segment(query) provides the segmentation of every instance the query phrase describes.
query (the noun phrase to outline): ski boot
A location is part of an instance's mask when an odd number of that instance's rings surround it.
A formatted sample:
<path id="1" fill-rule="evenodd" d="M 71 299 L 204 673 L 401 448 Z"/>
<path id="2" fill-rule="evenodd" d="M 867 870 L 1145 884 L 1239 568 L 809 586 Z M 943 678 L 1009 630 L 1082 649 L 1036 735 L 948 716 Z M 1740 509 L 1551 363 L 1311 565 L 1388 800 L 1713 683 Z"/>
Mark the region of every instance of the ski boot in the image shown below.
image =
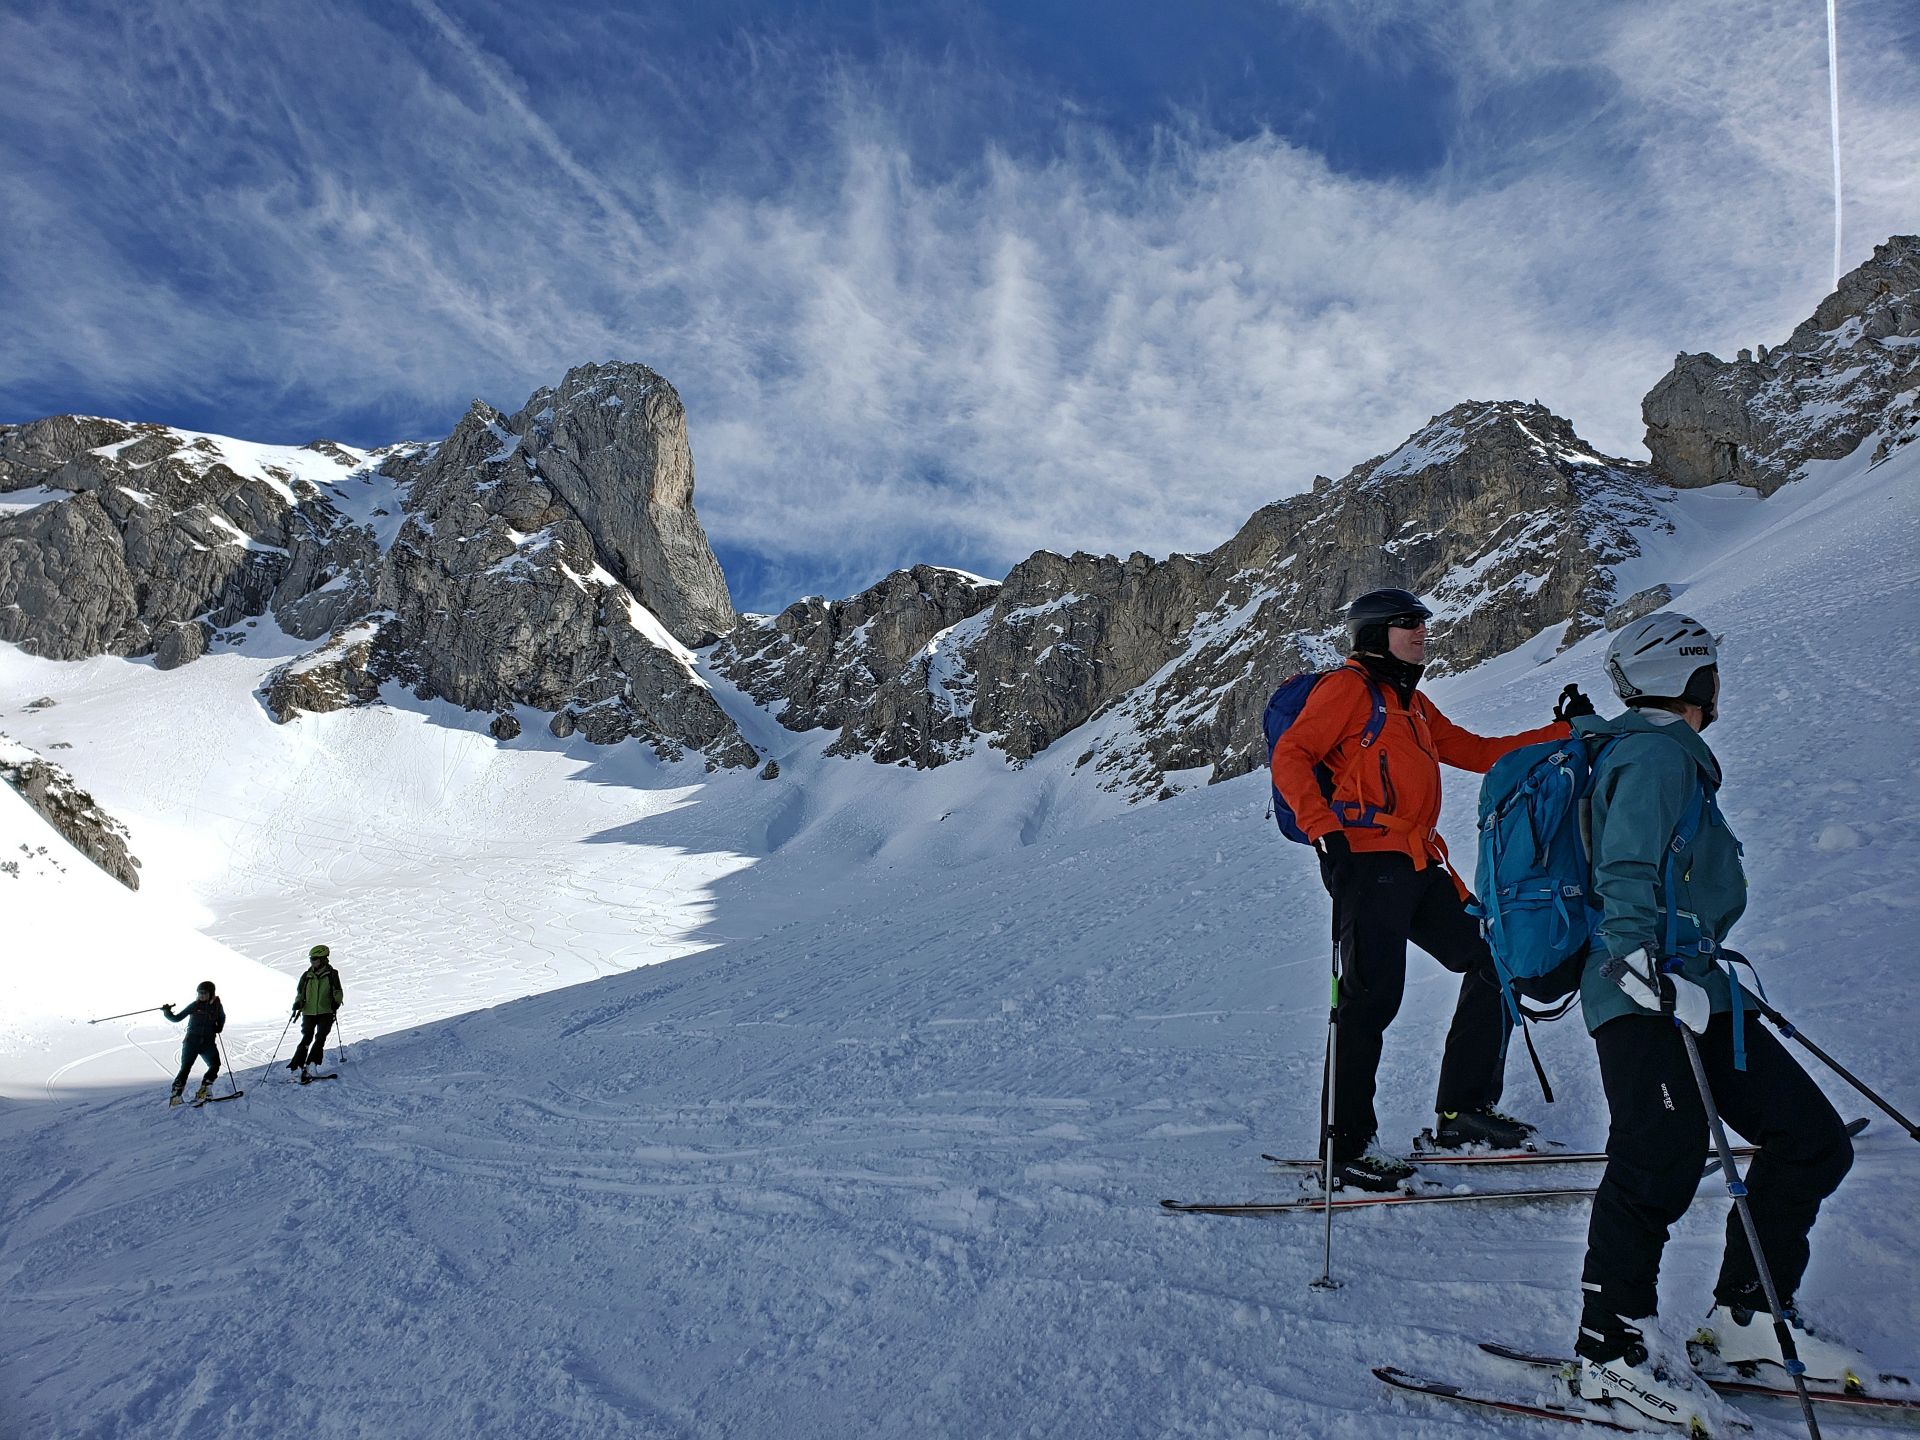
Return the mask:
<path id="1" fill-rule="evenodd" d="M 1784 1368 L 1785 1362 L 1761 1286 L 1752 1284 L 1727 1301 L 1717 1301 L 1696 1333 L 1695 1342 L 1714 1352 L 1723 1364 L 1736 1367 L 1764 1363 Z M 1868 1371 L 1867 1361 L 1857 1352 L 1807 1326 L 1791 1301 L 1784 1303 L 1782 1314 L 1807 1379 L 1836 1383 L 1856 1392 L 1864 1387 L 1860 1376 Z"/>
<path id="2" fill-rule="evenodd" d="M 1707 1434 L 1704 1390 L 1689 1366 L 1677 1366 L 1652 1356 L 1641 1329 L 1620 1317 L 1599 1314 L 1590 1306 L 1583 1314 L 1575 1351 L 1577 1370 L 1573 1378 L 1574 1393 L 1582 1399 L 1600 1403 L 1621 1402 L 1648 1417 L 1683 1428 L 1694 1434 Z"/>
<path id="3" fill-rule="evenodd" d="M 1344 1162 L 1336 1162 L 1333 1167 L 1333 1175 L 1336 1186 L 1342 1188 L 1348 1187 L 1378 1193 L 1386 1193 L 1401 1189 L 1415 1174 L 1414 1166 L 1397 1156 L 1388 1154 L 1371 1142 L 1363 1153 Z"/>
<path id="4" fill-rule="evenodd" d="M 1497 1150 L 1518 1150 L 1526 1148 L 1536 1127 L 1490 1109 L 1439 1113 L 1432 1134 L 1434 1142 L 1439 1148 L 1454 1149 L 1477 1144 Z"/>
<path id="5" fill-rule="evenodd" d="M 211 1096 L 211 1081 L 203 1081 L 197 1089 L 193 1098 L 195 1104 L 205 1103 Z"/>
<path id="6" fill-rule="evenodd" d="M 183 1103 L 183 1095 L 181 1091 L 175 1090 L 170 1092 L 168 1103 L 170 1107 L 178 1106 Z"/>
<path id="7" fill-rule="evenodd" d="M 312 1083 L 306 1066 L 302 1066 L 299 1070 L 298 1080 L 301 1085 L 306 1085 Z"/>

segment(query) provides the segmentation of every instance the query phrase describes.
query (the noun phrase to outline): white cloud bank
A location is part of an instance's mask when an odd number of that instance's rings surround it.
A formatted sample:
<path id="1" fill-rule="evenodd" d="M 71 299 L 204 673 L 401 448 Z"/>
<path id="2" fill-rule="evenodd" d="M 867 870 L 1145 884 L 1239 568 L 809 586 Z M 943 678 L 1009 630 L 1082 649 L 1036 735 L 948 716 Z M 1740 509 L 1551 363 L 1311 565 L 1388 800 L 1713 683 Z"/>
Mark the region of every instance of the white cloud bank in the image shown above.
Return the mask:
<path id="1" fill-rule="evenodd" d="M 425 1 L 378 19 L 329 3 L 255 11 L 203 1 L 137 20 L 53 8 L 1 18 L 0 123 L 26 143 L 0 170 L 0 202 L 15 237 L 0 256 L 10 342 L 0 349 L 0 394 L 276 395 L 280 425 L 317 432 L 342 413 L 395 413 L 415 432 L 443 429 L 472 393 L 509 406 L 575 362 L 617 356 L 650 362 L 678 384 L 692 413 L 701 515 L 716 542 L 764 561 L 761 605 L 792 598 L 786 584 L 840 592 L 915 559 L 999 570 L 1035 548 L 1166 551 L 1215 545 L 1257 506 L 1391 447 L 1428 416 L 1464 398 L 1539 398 L 1608 451 L 1638 453 L 1638 401 L 1678 351 L 1777 342 L 1827 288 L 1831 239 L 1824 18 L 1818 7 L 1765 4 L 1372 6 L 1352 42 L 1388 68 L 1407 45 L 1450 56 L 1458 105 L 1445 168 L 1416 182 L 1354 179 L 1272 135 L 1227 141 L 1196 124 L 1170 128 L 1144 159 L 1072 124 L 1047 159 L 986 150 L 962 169 L 917 170 L 909 136 L 968 77 L 907 59 L 851 69 L 763 42 L 746 47 L 756 108 L 719 114 L 636 51 L 633 76 L 680 125 L 753 127 L 804 114 L 804 133 L 765 133 L 751 186 L 667 163 L 670 147 L 551 73 L 516 71 L 500 13 Z M 1899 0 L 1841 7 L 1850 264 L 1892 231 L 1920 229 L 1920 39 Z M 631 37 L 613 29 L 574 36 L 585 47 Z M 1327 5 L 1324 19 L 1350 26 L 1356 7 Z"/>

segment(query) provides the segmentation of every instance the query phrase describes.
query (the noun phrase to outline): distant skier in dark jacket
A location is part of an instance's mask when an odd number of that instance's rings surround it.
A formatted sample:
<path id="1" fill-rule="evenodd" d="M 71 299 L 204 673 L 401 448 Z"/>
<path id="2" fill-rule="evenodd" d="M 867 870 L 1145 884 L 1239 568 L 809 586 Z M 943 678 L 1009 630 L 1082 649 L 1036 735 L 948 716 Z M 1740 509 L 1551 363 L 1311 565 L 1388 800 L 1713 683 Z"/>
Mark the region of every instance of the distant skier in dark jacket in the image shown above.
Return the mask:
<path id="1" fill-rule="evenodd" d="M 223 1030 L 226 1019 L 223 1005 L 217 997 L 213 981 L 203 981 L 197 987 L 195 1000 L 177 1013 L 170 1004 L 162 1006 L 162 1014 L 171 1022 L 186 1021 L 188 1028 L 183 1043 L 181 1065 L 171 1087 L 170 1104 L 180 1103 L 195 1058 L 204 1059 L 207 1067 L 195 1096 L 197 1102 L 209 1098 L 211 1085 L 221 1068 L 217 1037 Z"/>
<path id="2" fill-rule="evenodd" d="M 307 1083 L 307 1066 L 318 1066 L 323 1062 L 325 1042 L 344 998 L 344 990 L 339 976 L 330 963 L 329 946 L 317 943 L 309 952 L 309 968 L 300 975 L 291 1014 L 302 1017 L 302 1036 L 287 1068 L 300 1072 L 302 1083 Z"/>
<path id="3" fill-rule="evenodd" d="M 1576 720 L 1580 734 L 1613 737 L 1595 765 L 1591 817 L 1592 888 L 1601 916 L 1580 984 L 1583 1013 L 1596 1045 L 1610 1116 L 1608 1163 L 1593 1204 L 1584 1272 L 1577 1389 L 1586 1398 L 1621 1400 L 1659 1419 L 1682 1423 L 1699 1404 L 1687 1359 L 1641 1329 L 1656 1313 L 1658 1269 L 1670 1227 L 1689 1209 L 1699 1183 L 1710 1140 L 1706 1113 L 1678 1025 L 1693 1030 L 1716 1105 L 1728 1125 L 1760 1147 L 1746 1173 L 1751 1213 L 1807 1377 L 1839 1381 L 1860 1357 L 1804 1325 L 1791 1303 L 1809 1260 L 1808 1236 L 1822 1200 L 1834 1191 L 1852 1163 L 1851 1143 L 1837 1112 L 1782 1043 L 1747 1018 L 1741 1028 L 1744 1056 L 1737 1054 L 1732 987 L 1719 956 L 1748 899 L 1738 843 L 1715 804 L 1722 770 L 1700 734 L 1716 718 L 1720 681 L 1713 635 L 1685 615 L 1662 612 L 1627 626 L 1608 647 L 1608 676 L 1630 711 L 1614 720 Z M 1782 1362 L 1756 1264 L 1738 1215 L 1730 1214 L 1714 1305 L 1700 1331 L 1729 1363 Z"/>

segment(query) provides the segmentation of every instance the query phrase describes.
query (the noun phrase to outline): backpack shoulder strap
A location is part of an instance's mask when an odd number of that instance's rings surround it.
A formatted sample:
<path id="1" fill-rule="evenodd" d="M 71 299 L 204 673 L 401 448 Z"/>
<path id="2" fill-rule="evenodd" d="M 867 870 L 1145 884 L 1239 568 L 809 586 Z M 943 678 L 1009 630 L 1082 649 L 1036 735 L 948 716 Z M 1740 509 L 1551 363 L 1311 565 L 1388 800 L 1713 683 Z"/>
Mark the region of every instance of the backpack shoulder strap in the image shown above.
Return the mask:
<path id="1" fill-rule="evenodd" d="M 1372 747 L 1383 731 L 1387 713 L 1383 689 L 1374 676 L 1362 667 L 1346 664 L 1333 674 L 1348 672 L 1356 674 L 1366 688 L 1370 702 L 1370 715 L 1360 735 L 1360 748 L 1364 750 Z"/>

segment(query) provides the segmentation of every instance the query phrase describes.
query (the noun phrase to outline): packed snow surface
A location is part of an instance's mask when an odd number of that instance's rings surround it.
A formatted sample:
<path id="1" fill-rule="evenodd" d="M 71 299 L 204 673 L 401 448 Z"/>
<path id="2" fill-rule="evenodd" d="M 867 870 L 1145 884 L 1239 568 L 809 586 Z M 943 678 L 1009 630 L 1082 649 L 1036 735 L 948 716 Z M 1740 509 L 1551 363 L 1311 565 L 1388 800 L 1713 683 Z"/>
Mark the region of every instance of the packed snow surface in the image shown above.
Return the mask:
<path id="1" fill-rule="evenodd" d="M 48 873 L 0 877 L 40 907 L 24 931 L 7 915 L 7 967 L 35 967 L 49 1018 L 6 1034 L 0 1172 L 0 1434 L 39 1437 L 156 1437 L 1115 1436 L 1454 1437 L 1559 1433 L 1385 1390 L 1368 1372 L 1384 1362 L 1544 1398 L 1555 1384 L 1475 1354 L 1478 1338 L 1564 1349 L 1573 1328 L 1587 1208 L 1579 1201 L 1369 1211 L 1336 1223 L 1333 1293 L 1308 1289 L 1323 1263 L 1319 1220 L 1169 1217 L 1158 1198 L 1262 1199 L 1298 1193 L 1258 1152 L 1312 1150 L 1327 993 L 1326 905 L 1307 853 L 1276 838 L 1260 774 L 1132 809 L 1070 777 L 1071 742 L 1013 772 L 989 749 L 926 775 L 820 754 L 830 736 L 791 736 L 712 675 L 715 694 L 782 766 L 775 782 L 549 740 L 534 714 L 521 741 L 495 745 L 476 716 L 411 702 L 272 726 L 250 690 L 294 645 L 261 628 L 172 675 L 120 660 L 58 665 L 0 652 L 0 730 L 58 760 L 131 828 L 147 901 L 204 906 L 206 950 L 165 925 L 145 974 L 100 940 L 92 897 L 58 908 Z M 1784 1012 L 1910 1112 L 1920 1108 L 1912 1031 L 1920 751 L 1913 738 L 1918 463 L 1904 455 L 1875 470 L 1840 461 L 1764 502 L 1726 490 L 1679 496 L 1675 531 L 1638 565 L 1723 636 L 1725 811 L 1746 845 L 1753 903 L 1736 935 Z M 47 1026 L 190 992 L 202 969 L 238 994 L 255 961 L 289 980 L 312 940 L 332 943 L 348 992 L 340 1080 L 302 1089 L 265 1067 L 285 1014 L 237 1017 L 227 1037 L 249 1093 L 237 1103 L 168 1111 L 159 1070 L 179 1033 L 134 1025 L 85 1064 L 32 1048 Z M 1920 1256 L 1909 1199 L 1920 1150 L 1880 1117 L 1818 1227 L 1804 1307 L 1892 1371 L 1920 1368 Z M 1556 657 L 1537 644 L 1437 687 L 1452 718 L 1490 734 L 1536 725 L 1569 679 L 1605 700 L 1599 635 Z M 1454 981 L 1419 955 L 1382 1069 L 1383 1139 L 1398 1144 L 1425 1124 Z M 1590 1041 L 1572 1019 L 1539 1032 L 1560 1101 L 1544 1107 L 1517 1052 L 1506 1104 L 1579 1149 L 1605 1141 Z M 1710 1181 L 1667 1252 L 1661 1311 L 1682 1334 L 1705 1307 L 1725 1213 Z M 1444 827 L 1466 855 L 1474 783 L 1453 774 Z M 1756 1435 L 1797 1434 L 1790 1408 L 1749 1406 Z M 1830 1417 L 1829 1433 L 1904 1434 L 1870 1419 Z M 1867 1106 L 1815 1066 L 1845 1115 Z M 31 829 L 9 805 L 0 842 Z"/>

